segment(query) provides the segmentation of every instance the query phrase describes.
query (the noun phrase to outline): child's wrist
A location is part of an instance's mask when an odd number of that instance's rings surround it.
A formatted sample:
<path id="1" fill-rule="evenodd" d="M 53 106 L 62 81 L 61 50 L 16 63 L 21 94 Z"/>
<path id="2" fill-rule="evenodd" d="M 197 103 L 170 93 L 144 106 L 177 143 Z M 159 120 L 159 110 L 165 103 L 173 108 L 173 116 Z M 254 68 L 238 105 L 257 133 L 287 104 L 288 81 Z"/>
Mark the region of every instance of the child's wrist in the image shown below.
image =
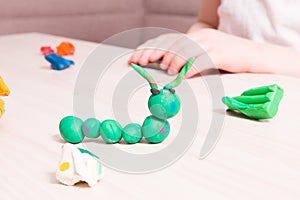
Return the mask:
<path id="1" fill-rule="evenodd" d="M 202 22 L 197 22 L 191 26 L 187 32 L 187 34 L 190 34 L 198 31 L 204 28 L 213 28 L 212 26 L 206 23 Z"/>
<path id="2" fill-rule="evenodd" d="M 266 44 L 259 43 L 255 42 L 252 42 L 251 49 L 249 53 L 251 54 L 249 62 L 249 72 L 254 73 L 274 73 L 274 69 L 272 69 L 272 64 L 270 64 L 270 60 L 272 59 L 270 56 L 270 47 Z"/>

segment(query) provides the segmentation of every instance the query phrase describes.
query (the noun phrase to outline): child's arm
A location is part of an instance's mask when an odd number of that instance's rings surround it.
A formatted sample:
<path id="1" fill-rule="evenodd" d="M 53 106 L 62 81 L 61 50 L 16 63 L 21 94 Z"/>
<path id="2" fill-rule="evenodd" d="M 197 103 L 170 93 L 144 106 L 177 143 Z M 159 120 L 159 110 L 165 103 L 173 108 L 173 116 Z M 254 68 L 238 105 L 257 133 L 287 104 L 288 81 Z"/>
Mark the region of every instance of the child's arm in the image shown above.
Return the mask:
<path id="1" fill-rule="evenodd" d="M 258 43 L 250 40 L 224 33 L 220 31 L 212 29 L 202 29 L 192 34 L 197 34 L 197 39 L 195 39 L 201 47 L 203 47 L 215 66 L 219 69 L 235 73 L 241 73 L 245 72 L 256 73 L 270 73 L 294 76 L 300 77 L 300 52 L 294 49 L 277 45 Z M 173 70 L 172 72 L 180 70 L 181 66 L 185 61 L 174 57 L 168 68 Z M 206 54 L 197 56 L 198 62 L 201 66 L 202 59 Z M 187 74 L 187 78 L 193 76 L 195 72 L 191 71 Z"/>
<path id="2" fill-rule="evenodd" d="M 251 51 L 247 52 L 253 54 L 253 55 L 249 57 L 253 60 L 249 60 L 250 66 L 249 64 L 248 72 L 259 73 L 272 73 L 293 76 L 300 77 L 300 52 L 292 48 L 284 47 L 276 45 L 254 43 L 253 41 L 255 47 Z M 242 47 L 247 49 L 247 46 Z M 231 69 L 229 68 L 228 72 Z"/>
<path id="3" fill-rule="evenodd" d="M 240 72 L 265 73 L 272 73 L 296 76 L 300 77 L 300 52 L 293 49 L 276 45 L 258 43 L 238 37 L 212 30 L 208 30 L 208 28 L 213 29 L 217 29 L 219 21 L 217 10 L 220 4 L 220 0 L 202 0 L 198 16 L 198 22 L 191 27 L 187 33 L 189 35 L 193 38 L 198 38 L 199 44 L 203 47 L 209 47 L 207 51 L 208 54 L 218 68 L 226 71 L 239 73 Z M 193 75 L 193 73 L 188 73 L 188 77 Z M 193 35 L 200 35 L 198 37 Z M 220 46 L 226 47 L 224 49 Z"/>
<path id="4" fill-rule="evenodd" d="M 250 40 L 235 36 L 216 30 L 218 23 L 217 9 L 221 0 L 201 0 L 202 4 L 199 13 L 198 22 L 191 27 L 186 36 L 191 39 L 205 50 L 206 54 L 193 47 L 187 39 L 182 40 L 182 37 L 161 36 L 148 42 L 147 46 L 161 47 L 164 51 L 159 49 L 151 50 L 137 50 L 130 59 L 129 62 L 137 63 L 144 65 L 162 58 L 162 64 L 168 71 L 170 75 L 176 74 L 182 67 L 188 58 L 193 56 L 196 57 L 196 62 L 200 65 L 205 62 L 208 55 L 214 66 L 200 66 L 200 68 L 216 67 L 223 70 L 236 73 L 248 72 L 259 73 L 274 73 L 297 76 L 300 76 L 300 53 L 293 49 L 276 45 L 264 44 L 254 42 Z M 198 72 L 194 70 L 190 70 L 186 77 L 191 77 Z M 187 58 L 185 60 L 175 55 L 181 55 Z"/>
<path id="5" fill-rule="evenodd" d="M 218 29 L 219 19 L 217 12 L 218 8 L 220 4 L 220 0 L 202 0 L 201 2 L 197 20 L 197 21 L 198 22 L 191 26 L 187 33 L 191 33 L 199 30 L 203 28 L 209 28 Z"/>

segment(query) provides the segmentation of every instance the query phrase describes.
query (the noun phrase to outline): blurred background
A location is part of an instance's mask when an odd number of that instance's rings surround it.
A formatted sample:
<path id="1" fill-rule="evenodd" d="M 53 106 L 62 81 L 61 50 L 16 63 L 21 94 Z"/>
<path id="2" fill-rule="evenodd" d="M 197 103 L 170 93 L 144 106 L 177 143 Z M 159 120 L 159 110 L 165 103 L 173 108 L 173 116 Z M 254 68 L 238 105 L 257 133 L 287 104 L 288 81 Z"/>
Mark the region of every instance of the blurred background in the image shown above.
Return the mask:
<path id="1" fill-rule="evenodd" d="M 0 35 L 29 32 L 38 32 L 63 36 L 96 42 L 100 42 L 110 36 L 119 32 L 133 28 L 142 27 L 161 27 L 173 29 L 184 33 L 196 21 L 200 0 L 183 0 L 179 1 L 175 0 L 46 0 L 0 0 Z"/>

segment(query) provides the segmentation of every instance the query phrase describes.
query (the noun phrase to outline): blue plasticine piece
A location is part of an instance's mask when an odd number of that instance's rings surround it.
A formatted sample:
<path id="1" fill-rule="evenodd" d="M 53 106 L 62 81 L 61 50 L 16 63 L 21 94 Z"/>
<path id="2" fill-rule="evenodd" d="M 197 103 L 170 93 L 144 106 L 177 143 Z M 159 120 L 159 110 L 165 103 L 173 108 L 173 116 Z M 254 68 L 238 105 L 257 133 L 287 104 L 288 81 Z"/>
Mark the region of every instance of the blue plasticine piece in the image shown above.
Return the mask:
<path id="1" fill-rule="evenodd" d="M 67 68 L 71 65 L 74 65 L 75 64 L 74 61 L 66 59 L 60 56 L 55 53 L 50 53 L 52 54 L 47 54 L 45 57 L 46 60 L 51 63 L 51 68 L 57 70 L 63 70 Z"/>

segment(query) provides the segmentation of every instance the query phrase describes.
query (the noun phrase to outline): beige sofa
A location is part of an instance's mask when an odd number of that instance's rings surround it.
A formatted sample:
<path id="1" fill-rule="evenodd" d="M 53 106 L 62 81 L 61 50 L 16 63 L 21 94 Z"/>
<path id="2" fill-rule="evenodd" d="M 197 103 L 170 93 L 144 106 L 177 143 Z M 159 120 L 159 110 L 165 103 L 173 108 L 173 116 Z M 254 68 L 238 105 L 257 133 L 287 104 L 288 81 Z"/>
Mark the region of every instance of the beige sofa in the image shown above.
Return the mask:
<path id="1" fill-rule="evenodd" d="M 191 24 L 195 22 L 199 6 L 200 0 L 186 0 L 182 1 L 172 0 L 84 0 L 7 0 L 0 0 L 0 35 L 7 34 L 27 32 L 39 32 L 59 35 L 97 42 L 101 41 L 115 33 L 132 28 L 150 26 L 170 28 L 184 33 Z"/>

